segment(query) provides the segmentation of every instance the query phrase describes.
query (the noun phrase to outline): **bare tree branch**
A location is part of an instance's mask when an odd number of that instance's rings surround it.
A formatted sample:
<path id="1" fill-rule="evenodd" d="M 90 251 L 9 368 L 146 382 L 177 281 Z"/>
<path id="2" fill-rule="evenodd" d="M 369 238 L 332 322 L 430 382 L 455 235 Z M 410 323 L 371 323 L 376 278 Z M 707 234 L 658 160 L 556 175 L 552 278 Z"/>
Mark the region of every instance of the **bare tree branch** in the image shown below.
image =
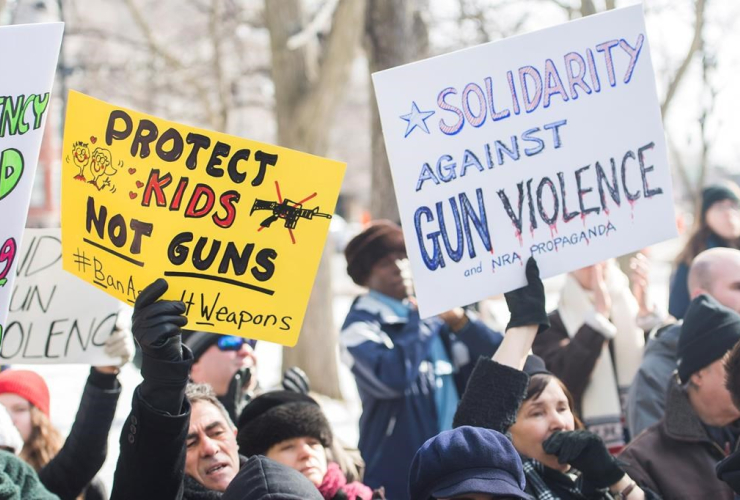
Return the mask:
<path id="1" fill-rule="evenodd" d="M 311 22 L 300 32 L 290 37 L 287 42 L 288 49 L 293 50 L 304 46 L 310 41 L 315 39 L 320 33 L 327 32 L 331 29 L 333 17 L 339 0 L 327 0 Z"/>
<path id="2" fill-rule="evenodd" d="M 673 161 L 672 162 L 681 179 L 681 181 L 686 191 L 690 196 L 692 200 L 695 200 L 697 196 L 697 190 L 694 189 L 694 185 L 691 180 L 686 166 L 683 160 L 683 152 L 680 151 L 673 140 L 671 134 L 666 134 L 666 141 Z"/>
<path id="3" fill-rule="evenodd" d="M 702 43 L 702 33 L 704 25 L 705 0 L 695 0 L 695 11 L 694 34 L 691 44 L 685 56 L 674 77 L 668 87 L 665 98 L 661 106 L 661 111 L 664 121 L 670 105 L 681 82 L 696 52 L 701 49 Z"/>
<path id="4" fill-rule="evenodd" d="M 217 120 L 215 124 L 217 130 L 221 131 L 225 131 L 228 124 L 230 105 L 230 89 L 224 78 L 222 64 L 222 47 L 221 6 L 222 0 L 212 0 L 209 15 L 209 36 L 212 43 L 213 54 L 212 59 L 213 71 L 215 80 L 219 106 L 216 115 Z"/>
<path id="5" fill-rule="evenodd" d="M 357 27 L 365 24 L 357 22 L 364 19 L 365 6 L 363 0 L 344 0 L 338 4 L 334 17 L 333 27 L 326 41 L 318 80 L 312 85 L 308 95 L 299 104 L 296 110 L 297 121 L 307 127 L 301 132 L 306 136 L 306 144 L 318 144 L 327 139 L 328 135 L 322 129 L 327 126 L 336 108 L 333 104 L 337 97 L 332 93 L 325 90 L 339 88 L 349 79 L 351 64 L 356 54 L 354 48 L 358 46 L 362 31 Z"/>
<path id="6" fill-rule="evenodd" d="M 87 37 L 102 40 L 108 40 L 137 48 L 138 49 L 145 49 L 149 47 L 146 43 L 142 43 L 141 41 L 118 33 L 114 33 L 108 30 L 89 27 L 80 27 L 74 26 L 68 29 L 65 29 L 65 38 L 69 38 L 75 36 Z"/>
<path id="7" fill-rule="evenodd" d="M 552 3 L 565 10 L 568 15 L 569 19 L 573 18 L 576 11 L 572 6 L 560 0 L 544 0 Z"/>
<path id="8" fill-rule="evenodd" d="M 581 7 L 580 11 L 582 17 L 586 17 L 594 14 L 598 11 L 597 10 L 592 0 L 581 0 Z"/>
<path id="9" fill-rule="evenodd" d="M 162 59 L 169 65 L 179 70 L 186 69 L 179 59 L 171 54 L 154 39 L 153 32 L 140 10 L 133 0 L 125 0 L 125 3 L 129 10 L 135 23 L 142 33 L 149 47 L 153 53 Z M 191 75 L 184 75 L 184 82 L 191 85 L 197 90 L 197 94 L 204 108 L 209 124 L 213 124 L 217 123 L 216 115 L 211 104 L 207 87 L 201 81 L 197 76 Z"/>

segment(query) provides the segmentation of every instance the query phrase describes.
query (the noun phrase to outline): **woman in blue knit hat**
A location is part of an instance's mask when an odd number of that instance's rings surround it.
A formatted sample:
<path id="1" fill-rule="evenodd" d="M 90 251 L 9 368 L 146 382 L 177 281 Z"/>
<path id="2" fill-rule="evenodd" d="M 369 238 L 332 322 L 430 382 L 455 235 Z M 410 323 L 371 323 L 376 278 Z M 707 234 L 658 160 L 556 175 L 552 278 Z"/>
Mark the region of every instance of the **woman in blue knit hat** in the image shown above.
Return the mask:
<path id="1" fill-rule="evenodd" d="M 611 454 L 600 437 L 590 432 L 580 429 L 581 425 L 574 413 L 573 401 L 559 379 L 548 372 L 537 358 L 527 360 L 527 355 L 537 334 L 550 326 L 546 312 L 544 289 L 535 260 L 530 258 L 526 266 L 527 286 L 505 294 L 511 317 L 504 340 L 492 359 L 479 358 L 460 403 L 454 421 L 453 427 L 473 426 L 491 429 L 511 436 L 513 446 L 519 454 L 526 483 L 525 492 L 538 500 L 607 500 L 615 498 L 632 500 L 655 499 L 656 495 L 637 486 Z M 512 498 L 512 495 L 489 495 L 475 499 Z M 438 498 L 453 499 L 472 498 L 464 495 Z M 422 500 L 422 496 L 411 500 Z"/>

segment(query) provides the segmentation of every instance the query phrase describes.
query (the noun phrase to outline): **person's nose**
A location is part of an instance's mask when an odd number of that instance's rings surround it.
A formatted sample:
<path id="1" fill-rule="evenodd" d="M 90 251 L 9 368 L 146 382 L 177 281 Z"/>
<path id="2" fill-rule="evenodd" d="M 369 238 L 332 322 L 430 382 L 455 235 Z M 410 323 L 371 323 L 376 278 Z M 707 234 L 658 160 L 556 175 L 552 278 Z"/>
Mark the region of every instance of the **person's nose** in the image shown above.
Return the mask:
<path id="1" fill-rule="evenodd" d="M 213 456 L 219 452 L 219 448 L 216 442 L 210 438 L 206 436 L 204 436 L 201 441 L 200 446 L 200 453 L 201 457 L 209 457 Z"/>
<path id="2" fill-rule="evenodd" d="M 304 460 L 308 458 L 312 455 L 312 449 L 309 443 L 305 442 L 299 446 L 298 450 L 299 460 Z"/>
<path id="3" fill-rule="evenodd" d="M 552 432 L 566 430 L 566 418 L 564 413 L 558 412 L 556 411 L 551 413 L 549 421 L 549 430 Z"/>

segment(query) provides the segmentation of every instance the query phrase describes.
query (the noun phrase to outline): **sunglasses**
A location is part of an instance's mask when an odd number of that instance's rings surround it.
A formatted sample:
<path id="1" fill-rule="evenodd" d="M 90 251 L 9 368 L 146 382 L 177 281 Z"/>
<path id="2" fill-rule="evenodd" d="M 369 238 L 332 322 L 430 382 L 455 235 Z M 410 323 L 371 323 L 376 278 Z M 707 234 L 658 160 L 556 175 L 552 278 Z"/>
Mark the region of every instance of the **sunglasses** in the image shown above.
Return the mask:
<path id="1" fill-rule="evenodd" d="M 240 350 L 245 343 L 254 349 L 258 340 L 252 339 L 246 339 L 242 337 L 234 336 L 221 336 L 218 341 L 217 344 L 218 349 L 222 351 L 236 351 Z"/>

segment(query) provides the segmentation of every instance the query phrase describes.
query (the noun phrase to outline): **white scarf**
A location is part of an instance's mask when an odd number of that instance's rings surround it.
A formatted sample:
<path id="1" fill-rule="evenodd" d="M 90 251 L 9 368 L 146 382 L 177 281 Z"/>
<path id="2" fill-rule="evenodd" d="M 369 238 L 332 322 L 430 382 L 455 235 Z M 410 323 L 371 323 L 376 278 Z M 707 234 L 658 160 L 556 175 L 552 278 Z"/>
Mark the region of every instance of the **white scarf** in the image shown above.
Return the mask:
<path id="1" fill-rule="evenodd" d="M 610 321 L 605 321 L 603 316 L 595 314 L 593 293 L 583 289 L 574 277 L 567 275 L 566 282 L 559 299 L 558 312 L 571 339 L 586 322 L 607 337 L 613 339 L 614 360 L 608 346 L 605 342 L 601 354 L 595 365 L 589 382 L 582 397 L 581 416 L 587 428 L 601 436 L 611 448 L 618 448 L 624 444 L 622 431 L 623 399 L 640 365 L 644 343 L 644 333 L 636 324 L 639 307 L 629 288 L 629 280 L 613 262 L 609 261 L 606 276 L 606 285 L 611 298 L 611 308 Z"/>

